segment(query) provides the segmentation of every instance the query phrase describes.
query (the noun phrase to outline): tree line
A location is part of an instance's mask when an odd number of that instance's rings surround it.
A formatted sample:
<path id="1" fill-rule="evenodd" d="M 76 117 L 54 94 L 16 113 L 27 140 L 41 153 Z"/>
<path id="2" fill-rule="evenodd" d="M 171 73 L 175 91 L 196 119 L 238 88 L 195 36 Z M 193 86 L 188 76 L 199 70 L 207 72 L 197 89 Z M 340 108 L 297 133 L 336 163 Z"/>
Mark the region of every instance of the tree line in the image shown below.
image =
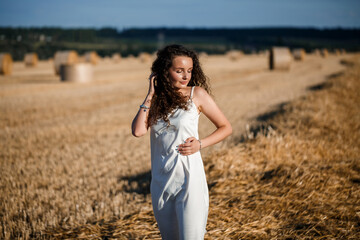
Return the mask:
<path id="1" fill-rule="evenodd" d="M 180 43 L 193 48 L 198 51 L 205 52 L 209 54 L 220 54 L 232 49 L 238 49 L 248 53 L 267 49 L 272 46 L 276 45 L 287 46 L 291 48 L 303 48 L 307 51 L 311 51 L 316 48 L 327 48 L 330 50 L 337 48 L 342 48 L 348 51 L 360 51 L 360 29 L 348 29 L 336 28 L 328 29 L 306 28 L 196 28 L 132 28 L 120 30 L 113 28 L 45 28 L 18 28 L 0 27 L 0 52 L 10 52 L 15 60 L 21 60 L 26 52 L 37 52 L 41 59 L 46 59 L 53 56 L 56 51 L 61 50 L 75 50 L 81 53 L 88 51 L 97 51 L 100 56 L 108 56 L 116 52 L 124 56 L 133 55 L 137 55 L 141 52 L 154 52 L 159 48 L 166 44 L 175 43 Z"/>

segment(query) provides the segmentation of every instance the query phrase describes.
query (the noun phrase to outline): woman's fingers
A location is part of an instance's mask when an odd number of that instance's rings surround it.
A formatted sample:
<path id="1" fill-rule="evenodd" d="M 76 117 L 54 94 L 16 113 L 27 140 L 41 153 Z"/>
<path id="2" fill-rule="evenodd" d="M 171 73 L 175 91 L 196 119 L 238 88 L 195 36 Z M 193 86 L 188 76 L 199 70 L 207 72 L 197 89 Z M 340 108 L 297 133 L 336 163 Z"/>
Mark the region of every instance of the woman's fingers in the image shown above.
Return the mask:
<path id="1" fill-rule="evenodd" d="M 185 143 L 178 146 L 178 152 L 182 155 L 190 155 L 198 151 L 199 151 L 199 146 L 197 146 L 198 141 L 197 140 L 195 137 L 191 137 L 187 139 L 186 139 Z"/>
<path id="2" fill-rule="evenodd" d="M 178 151 L 180 152 L 179 153 L 184 156 L 193 154 L 194 152 L 190 149 L 182 149 Z"/>
<path id="3" fill-rule="evenodd" d="M 153 94 L 155 92 L 154 87 L 154 83 L 156 75 L 155 73 L 151 73 L 149 77 L 149 93 Z"/>
<path id="4" fill-rule="evenodd" d="M 195 137 L 191 137 L 186 139 L 184 144 L 181 145 L 188 147 L 186 146 L 192 146 L 194 141 L 197 140 Z"/>
<path id="5" fill-rule="evenodd" d="M 197 139 L 194 137 L 190 137 L 185 140 L 186 143 L 191 142 Z"/>

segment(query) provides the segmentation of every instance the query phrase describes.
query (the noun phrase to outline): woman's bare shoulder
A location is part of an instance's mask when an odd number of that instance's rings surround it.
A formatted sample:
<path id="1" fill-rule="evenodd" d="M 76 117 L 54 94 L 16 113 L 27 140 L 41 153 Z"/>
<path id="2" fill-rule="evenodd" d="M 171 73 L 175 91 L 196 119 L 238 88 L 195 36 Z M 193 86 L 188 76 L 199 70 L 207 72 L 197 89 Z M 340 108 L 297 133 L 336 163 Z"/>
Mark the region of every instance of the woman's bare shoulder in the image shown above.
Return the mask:
<path id="1" fill-rule="evenodd" d="M 194 93 L 194 97 L 198 97 L 200 98 L 204 97 L 209 96 L 209 95 L 205 89 L 199 86 L 195 86 Z"/>
<path id="2" fill-rule="evenodd" d="M 196 105 L 199 107 L 200 111 L 202 111 L 202 107 L 209 104 L 209 103 L 213 102 L 213 100 L 212 98 L 205 89 L 199 86 L 196 86 L 194 90 L 194 94 L 193 98 Z"/>

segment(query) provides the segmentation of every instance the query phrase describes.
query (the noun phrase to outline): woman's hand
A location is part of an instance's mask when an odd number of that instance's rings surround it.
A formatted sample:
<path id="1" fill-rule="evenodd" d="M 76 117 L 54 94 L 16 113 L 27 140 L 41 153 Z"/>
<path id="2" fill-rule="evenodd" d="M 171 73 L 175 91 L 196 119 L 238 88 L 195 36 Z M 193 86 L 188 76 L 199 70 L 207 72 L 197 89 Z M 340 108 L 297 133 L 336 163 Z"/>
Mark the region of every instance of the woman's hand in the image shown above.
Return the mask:
<path id="1" fill-rule="evenodd" d="M 155 92 L 154 82 L 156 77 L 156 74 L 155 73 L 151 73 L 149 77 L 149 85 L 148 94 L 149 96 L 153 96 Z"/>
<path id="2" fill-rule="evenodd" d="M 185 143 L 179 145 L 177 150 L 180 154 L 185 156 L 193 154 L 197 152 L 201 149 L 201 146 L 199 140 L 194 137 L 191 137 L 187 139 L 186 138 Z"/>

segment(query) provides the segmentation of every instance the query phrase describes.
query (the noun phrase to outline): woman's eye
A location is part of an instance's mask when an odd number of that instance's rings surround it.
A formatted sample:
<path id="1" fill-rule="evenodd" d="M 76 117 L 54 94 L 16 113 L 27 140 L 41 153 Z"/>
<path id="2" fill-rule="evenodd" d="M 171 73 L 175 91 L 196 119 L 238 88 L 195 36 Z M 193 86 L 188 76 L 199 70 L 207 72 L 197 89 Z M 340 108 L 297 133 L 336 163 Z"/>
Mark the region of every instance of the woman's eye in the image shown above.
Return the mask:
<path id="1" fill-rule="evenodd" d="M 177 70 L 176 73 L 181 73 L 182 71 L 181 70 Z"/>

